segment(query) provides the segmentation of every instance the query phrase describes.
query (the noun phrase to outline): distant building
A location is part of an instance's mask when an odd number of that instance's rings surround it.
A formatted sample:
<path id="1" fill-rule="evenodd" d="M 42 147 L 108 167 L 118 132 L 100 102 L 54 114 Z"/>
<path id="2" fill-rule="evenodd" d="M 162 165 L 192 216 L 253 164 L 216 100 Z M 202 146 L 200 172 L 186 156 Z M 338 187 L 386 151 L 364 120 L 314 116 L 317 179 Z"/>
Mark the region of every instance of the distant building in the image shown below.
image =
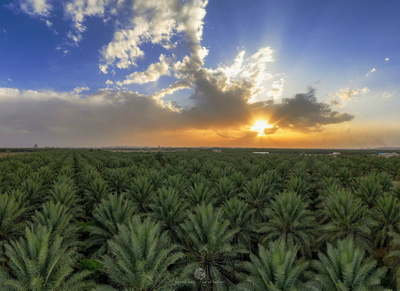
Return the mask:
<path id="1" fill-rule="evenodd" d="M 253 154 L 261 154 L 265 155 L 266 154 L 270 154 L 270 152 L 253 152 Z"/>
<path id="2" fill-rule="evenodd" d="M 36 149 L 39 147 L 38 144 L 35 144 L 34 147 Z"/>
<path id="3" fill-rule="evenodd" d="M 223 151 L 220 149 L 214 149 L 211 151 L 216 152 L 218 152 L 219 153 Z"/>
<path id="4" fill-rule="evenodd" d="M 400 154 L 396 152 L 388 153 L 384 152 L 386 153 L 380 153 L 376 154 L 380 157 L 387 158 L 395 157 L 399 157 L 400 155 Z"/>
<path id="5" fill-rule="evenodd" d="M 339 152 L 333 152 L 328 155 L 333 156 L 337 156 L 342 154 Z"/>

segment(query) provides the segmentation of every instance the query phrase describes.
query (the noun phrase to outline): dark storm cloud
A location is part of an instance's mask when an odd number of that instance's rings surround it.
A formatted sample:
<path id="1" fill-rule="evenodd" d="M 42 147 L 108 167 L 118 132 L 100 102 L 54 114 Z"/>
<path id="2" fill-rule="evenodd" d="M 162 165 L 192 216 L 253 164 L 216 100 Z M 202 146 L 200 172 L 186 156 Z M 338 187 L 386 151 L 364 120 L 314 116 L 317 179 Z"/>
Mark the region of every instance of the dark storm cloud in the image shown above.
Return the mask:
<path id="1" fill-rule="evenodd" d="M 306 93 L 300 93 L 291 98 L 284 98 L 281 103 L 267 103 L 261 111 L 263 111 L 270 116 L 270 121 L 281 128 L 289 128 L 303 131 L 320 129 L 324 125 L 341 123 L 352 120 L 355 117 L 351 114 L 338 112 L 331 109 L 330 105 L 318 101 L 315 95 L 315 90 L 311 89 Z"/>
<path id="2" fill-rule="evenodd" d="M 212 73 L 206 70 L 199 70 L 195 76 L 193 86 L 195 88 L 191 98 L 196 104 L 193 108 L 183 111 L 181 114 L 184 120 L 184 124 L 196 127 L 210 127 L 233 126 L 249 122 L 255 115 L 267 118 L 276 126 L 267 130 L 266 134 L 272 134 L 280 128 L 304 131 L 320 130 L 324 125 L 335 124 L 350 121 L 355 117 L 351 114 L 334 111 L 329 104 L 318 102 L 314 88 L 305 93 L 301 93 L 289 98 L 283 98 L 279 104 L 272 101 L 257 102 L 252 104 L 247 103 L 252 93 L 252 82 L 248 82 L 244 80 L 239 80 L 227 86 L 226 80 L 222 74 Z"/>

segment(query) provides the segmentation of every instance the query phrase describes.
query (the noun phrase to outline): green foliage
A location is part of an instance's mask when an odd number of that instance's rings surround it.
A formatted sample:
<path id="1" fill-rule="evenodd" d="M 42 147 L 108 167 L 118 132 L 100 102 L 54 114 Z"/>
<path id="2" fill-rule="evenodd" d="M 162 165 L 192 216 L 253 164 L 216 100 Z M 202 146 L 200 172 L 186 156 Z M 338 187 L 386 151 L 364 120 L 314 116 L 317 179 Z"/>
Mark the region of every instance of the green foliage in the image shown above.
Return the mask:
<path id="1" fill-rule="evenodd" d="M 324 216 L 328 219 L 328 223 L 322 227 L 323 234 L 320 239 L 328 242 L 349 237 L 353 239 L 363 247 L 368 247 L 369 243 L 371 220 L 368 214 L 368 210 L 361 200 L 346 191 L 342 190 L 336 193 L 333 193 L 327 197 L 324 203 L 324 207 L 322 211 Z"/>
<path id="2" fill-rule="evenodd" d="M 231 229 L 237 229 L 241 230 L 234 235 L 233 242 L 249 247 L 251 246 L 251 240 L 253 236 L 254 229 L 253 228 L 253 215 L 255 210 L 250 208 L 248 204 L 241 200 L 237 198 L 232 198 L 225 202 L 223 206 L 223 218 L 230 222 Z"/>
<path id="3" fill-rule="evenodd" d="M 90 244 L 97 248 L 96 254 L 103 254 L 106 250 L 106 242 L 118 233 L 119 226 L 127 223 L 134 213 L 134 208 L 129 201 L 124 196 L 110 195 L 107 198 L 103 199 L 99 205 L 94 209 L 92 222 L 87 227 L 87 229 L 90 234 Z"/>
<path id="4" fill-rule="evenodd" d="M 76 245 L 79 243 L 77 236 L 79 228 L 74 222 L 74 217 L 72 211 L 65 205 L 58 202 L 56 203 L 51 201 L 44 204 L 41 210 L 36 212 L 33 218 L 33 227 L 38 226 L 45 226 L 52 236 L 58 235 L 64 237 L 63 241 L 67 246 L 71 246 Z"/>
<path id="5" fill-rule="evenodd" d="M 195 183 L 187 192 L 187 196 L 186 198 L 191 205 L 208 204 L 206 203 L 214 204 L 216 200 L 214 192 L 204 183 Z"/>
<path id="6" fill-rule="evenodd" d="M 79 261 L 80 266 L 83 270 L 94 271 L 100 271 L 103 267 L 103 265 L 99 260 L 93 259 L 84 258 Z"/>
<path id="7" fill-rule="evenodd" d="M 18 240 L 12 241 L 5 245 L 5 254 L 7 261 L 7 265 L 0 270 L 0 290 L 36 290 L 47 291 L 59 290 L 64 291 L 77 290 L 90 290 L 95 285 L 91 282 L 85 279 L 90 273 L 84 272 L 73 273 L 77 257 L 77 253 L 73 249 L 66 247 L 61 236 L 52 234 L 45 226 L 40 226 L 34 230 L 30 228 L 26 228 L 25 235 Z"/>
<path id="8" fill-rule="evenodd" d="M 330 157 L 325 150 L 304 150 L 300 151 L 271 149 L 271 155 L 255 155 L 247 149 L 225 149 L 219 153 L 211 153 L 208 149 L 167 151 L 157 154 L 145 152 L 113 152 L 105 150 L 68 150 L 50 149 L 0 159 L 0 290 L 50 291 L 75 290 L 147 290 L 209 290 L 298 290 L 313 291 L 336 290 L 345 291 L 400 290 L 400 158 L 385 159 L 351 150 L 343 151 L 341 156 Z"/>
<path id="9" fill-rule="evenodd" d="M 117 194 L 121 194 L 122 193 L 127 189 L 128 183 L 128 179 L 127 170 L 123 168 L 118 168 L 116 169 L 109 169 L 106 171 L 107 179 L 111 189 Z"/>
<path id="10" fill-rule="evenodd" d="M 374 236 L 375 247 L 387 247 L 390 239 L 390 233 L 400 233 L 400 203 L 399 199 L 390 194 L 386 194 L 378 198 L 375 207 L 371 209 L 371 217 L 373 225 L 372 228 L 372 232 Z"/>
<path id="11" fill-rule="evenodd" d="M 42 202 L 44 199 L 44 194 L 42 191 L 42 186 L 40 177 L 36 176 L 37 177 L 31 177 L 27 179 L 23 182 L 21 186 L 21 190 L 26 194 L 27 199 L 29 199 L 31 205 L 37 204 Z"/>
<path id="12" fill-rule="evenodd" d="M 244 186 L 243 191 L 240 196 L 249 204 L 252 209 L 255 209 L 255 214 L 257 219 L 261 219 L 263 212 L 263 210 L 272 195 L 270 185 L 266 183 L 265 177 L 261 177 L 255 178 L 248 182 Z"/>
<path id="13" fill-rule="evenodd" d="M 311 276 L 314 278 L 312 284 L 316 290 L 331 291 L 354 290 L 361 290 L 374 291 L 385 290 L 381 284 L 387 270 L 383 267 L 378 267 L 376 261 L 366 256 L 365 251 L 355 245 L 353 239 L 345 239 L 337 242 L 335 246 L 328 244 L 326 254 L 322 253 L 318 254 L 319 260 L 313 261 L 312 266 L 315 273 Z"/>
<path id="14" fill-rule="evenodd" d="M 169 241 L 165 233 L 161 232 L 160 226 L 149 219 L 142 220 L 137 216 L 132 218 L 129 224 L 120 226 L 119 233 L 113 239 L 108 242 L 110 255 L 105 256 L 103 262 L 105 272 L 113 284 L 118 287 L 118 290 L 173 290 L 175 286 L 179 283 L 178 275 L 170 269 L 183 255 L 177 251 L 177 247 Z"/>
<path id="15" fill-rule="evenodd" d="M 311 244 L 315 243 L 314 236 L 316 232 L 316 224 L 315 219 L 312 213 L 308 208 L 308 203 L 299 195 L 293 192 L 284 192 L 276 197 L 265 210 L 266 223 L 263 223 L 259 231 L 265 233 L 264 240 L 266 242 L 273 240 L 281 240 L 290 245 L 295 245 L 301 248 L 302 253 L 310 255 L 312 247 Z"/>
<path id="16" fill-rule="evenodd" d="M 153 195 L 154 191 L 154 187 L 151 180 L 148 176 L 140 176 L 133 179 L 133 180 L 129 185 L 126 193 L 128 197 L 141 212 L 145 212 L 149 210 L 150 205 Z"/>
<path id="17" fill-rule="evenodd" d="M 381 181 L 380 176 L 375 174 L 371 174 L 371 175 L 359 178 L 358 181 L 355 192 L 362 200 L 364 202 L 370 207 L 374 206 L 376 201 L 379 196 L 383 194 L 384 190 L 382 184 L 380 183 Z"/>
<path id="18" fill-rule="evenodd" d="M 398 233 L 391 233 L 390 250 L 386 255 L 384 259 L 385 259 L 385 263 L 390 267 L 390 271 L 392 279 L 392 282 L 394 282 L 397 289 L 395 290 L 399 290 L 400 286 L 400 234 Z"/>
<path id="19" fill-rule="evenodd" d="M 287 185 L 287 189 L 289 192 L 293 192 L 305 198 L 309 196 L 311 191 L 310 186 L 304 178 L 300 176 L 292 176 L 288 181 Z"/>
<path id="20" fill-rule="evenodd" d="M 74 184 L 71 178 L 66 176 L 60 176 L 54 184 L 49 194 L 50 194 L 50 200 L 56 203 L 60 203 L 64 205 L 69 208 L 74 208 L 76 211 L 76 205 L 78 201 L 78 197 L 76 195 L 76 191 L 74 185 Z"/>
<path id="21" fill-rule="evenodd" d="M 286 245 L 283 241 L 280 240 L 273 243 L 271 243 L 267 249 L 260 245 L 259 246 L 258 256 L 251 253 L 250 260 L 252 261 L 245 263 L 245 269 L 249 274 L 245 280 L 238 286 L 237 290 L 262 291 L 296 291 L 307 290 L 304 281 L 304 275 L 309 265 L 306 261 L 297 259 L 297 248 L 295 247 Z"/>
<path id="22" fill-rule="evenodd" d="M 86 206 L 90 212 L 102 199 L 103 199 L 107 197 L 107 196 L 110 192 L 107 184 L 100 176 L 96 175 L 95 175 L 94 179 L 90 179 L 87 185 L 85 190 Z"/>
<path id="23" fill-rule="evenodd" d="M 229 222 L 223 219 L 221 211 L 215 209 L 210 205 L 201 205 L 196 207 L 194 213 L 190 213 L 186 221 L 180 225 L 179 238 L 181 244 L 188 263 L 188 267 L 194 274 L 196 270 L 204 270 L 204 276 L 198 276 L 194 278 L 200 286 L 206 290 L 210 289 L 217 284 L 222 288 L 226 283 L 227 287 L 237 280 L 240 271 L 241 263 L 239 260 L 239 254 L 244 251 L 239 247 L 232 244 L 233 239 L 238 229 L 229 229 Z"/>
<path id="24" fill-rule="evenodd" d="M 220 203 L 233 197 L 234 197 L 236 190 L 235 184 L 228 178 L 227 177 L 223 177 L 219 179 L 215 185 L 215 194 L 217 198 L 217 199 Z"/>
<path id="25" fill-rule="evenodd" d="M 23 221 L 23 217 L 27 209 L 24 207 L 22 202 L 16 197 L 11 194 L 4 194 L 0 196 L 0 244 L 3 240 L 13 238 L 17 234 L 18 234 L 22 227 L 24 223 Z"/>
<path id="26" fill-rule="evenodd" d="M 186 217 L 186 213 L 187 205 L 183 199 L 182 200 L 177 191 L 172 188 L 162 188 L 158 190 L 158 194 L 151 206 L 152 213 L 152 217 L 159 222 L 164 230 L 169 230 L 170 234 L 175 236 L 176 234 L 175 230 L 177 225 L 184 221 Z"/>
<path id="27" fill-rule="evenodd" d="M 181 193 L 185 191 L 187 186 L 187 181 L 183 175 L 177 174 L 168 177 L 166 182 L 167 186 L 167 187 L 172 188 Z"/>

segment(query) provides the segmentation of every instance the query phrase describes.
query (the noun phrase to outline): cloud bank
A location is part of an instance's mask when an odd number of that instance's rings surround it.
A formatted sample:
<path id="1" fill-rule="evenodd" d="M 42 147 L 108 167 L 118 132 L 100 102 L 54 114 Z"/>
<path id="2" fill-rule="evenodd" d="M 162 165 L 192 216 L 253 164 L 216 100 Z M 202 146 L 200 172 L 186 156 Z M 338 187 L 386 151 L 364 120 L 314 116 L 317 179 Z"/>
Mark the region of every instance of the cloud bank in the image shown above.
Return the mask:
<path id="1" fill-rule="evenodd" d="M 279 130 L 313 131 L 320 130 L 322 126 L 330 124 L 341 123 L 353 119 L 351 115 L 334 111 L 328 105 L 317 101 L 313 89 L 307 93 L 298 94 L 291 98 L 285 98 L 282 102 L 266 101 L 249 104 L 246 99 L 248 88 L 231 87 L 226 89 L 227 84 L 203 74 L 196 79 L 195 88 L 191 97 L 195 103 L 194 107 L 175 110 L 158 102 L 157 97 L 144 95 L 130 91 L 123 91 L 103 90 L 94 94 L 83 96 L 76 92 L 28 91 L 6 88 L 0 89 L 0 121 L 1 125 L 0 134 L 1 140 L 9 139 L 17 142 L 21 139 L 53 144 L 111 144 L 113 140 L 119 140 L 123 137 L 129 135 L 133 137 L 143 134 L 157 134 L 166 131 L 180 131 L 196 129 L 220 130 L 238 128 L 248 125 L 255 116 L 262 116 L 267 119 L 275 126 L 266 133 L 271 134 Z"/>

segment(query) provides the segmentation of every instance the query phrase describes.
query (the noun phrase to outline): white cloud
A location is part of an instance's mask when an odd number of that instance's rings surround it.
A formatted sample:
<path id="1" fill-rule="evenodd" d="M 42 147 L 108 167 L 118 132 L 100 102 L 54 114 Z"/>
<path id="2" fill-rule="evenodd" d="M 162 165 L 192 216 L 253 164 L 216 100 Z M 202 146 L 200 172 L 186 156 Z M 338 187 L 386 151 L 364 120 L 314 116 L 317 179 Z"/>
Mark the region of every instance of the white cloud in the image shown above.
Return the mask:
<path id="1" fill-rule="evenodd" d="M 151 43 L 160 45 L 167 49 L 176 46 L 171 40 L 173 36 L 182 33 L 186 36 L 186 41 L 190 49 L 190 54 L 193 61 L 202 64 L 206 54 L 204 49 L 201 45 L 204 21 L 206 13 L 205 8 L 208 2 L 207 0 L 191 0 L 187 1 L 173 0 L 166 0 L 162 1 L 154 0 L 136 0 L 133 4 L 133 17 L 126 27 L 120 29 L 114 33 L 113 39 L 102 51 L 103 62 L 100 66 L 101 72 L 107 72 L 109 67 L 114 65 L 118 68 L 123 69 L 136 65 L 136 60 L 144 56 L 141 45 L 145 43 Z"/>
<path id="2" fill-rule="evenodd" d="M 39 104 L 42 102 L 65 102 L 69 104 L 82 105 L 107 105 L 122 102 L 121 94 L 115 92 L 111 96 L 106 90 L 100 90 L 95 94 L 87 96 L 81 96 L 81 93 L 90 89 L 87 87 L 78 87 L 70 92 L 63 92 L 51 90 L 22 90 L 15 88 L 0 88 L 0 102 L 7 103 L 13 103 L 34 102 Z M 138 92 L 134 94 L 140 95 Z"/>
<path id="3" fill-rule="evenodd" d="M 366 77 L 367 77 L 373 73 L 374 73 L 378 70 L 374 67 L 372 68 L 367 72 Z"/>
<path id="4" fill-rule="evenodd" d="M 135 72 L 127 76 L 125 80 L 121 82 L 117 82 L 117 85 L 123 86 L 121 85 L 136 84 L 142 84 L 156 81 L 162 76 L 170 74 L 170 67 L 168 58 L 161 54 L 159 58 L 159 62 L 151 64 L 144 72 Z"/>
<path id="5" fill-rule="evenodd" d="M 48 16 L 50 12 L 52 7 L 48 0 L 19 0 L 19 6 L 22 11 L 32 16 Z"/>
<path id="6" fill-rule="evenodd" d="M 388 58 L 387 56 L 384 60 L 385 62 L 389 62 L 390 60 L 389 56 Z"/>
<path id="7" fill-rule="evenodd" d="M 283 86 L 283 81 L 273 80 L 274 76 L 267 69 L 268 63 L 274 62 L 273 51 L 271 47 L 263 47 L 256 51 L 253 55 L 246 57 L 246 52 L 242 51 L 238 53 L 231 66 L 220 66 L 213 70 L 208 70 L 209 74 L 213 74 L 219 78 L 221 83 L 225 84 L 220 88 L 222 89 L 236 86 L 237 87 L 247 86 L 249 91 L 248 102 L 252 103 L 265 100 L 265 98 L 270 98 L 268 91 L 272 90 L 271 85 L 268 81 L 272 81 L 272 86 L 278 86 L 278 82 L 282 82 L 279 85 Z M 183 68 L 178 68 L 177 76 L 182 77 L 191 71 L 183 66 Z"/>
<path id="8" fill-rule="evenodd" d="M 180 112 L 181 110 L 180 106 L 178 104 L 174 104 L 171 102 L 166 102 L 163 98 L 168 95 L 170 95 L 178 91 L 185 89 L 189 89 L 191 87 L 184 81 L 178 81 L 163 89 L 158 92 L 157 92 L 150 97 L 154 100 L 155 100 L 158 105 L 164 108 L 167 108 L 175 112 Z"/>
<path id="9" fill-rule="evenodd" d="M 70 93 L 66 92 L 65 93 L 61 93 L 49 90 L 43 90 L 39 91 L 35 90 L 20 90 L 16 88 L 0 88 L 0 101 L 4 102 L 5 101 L 19 101 L 26 100 L 41 101 L 45 101 L 57 99 L 62 100 L 72 100 L 77 99 L 77 96 L 72 97 Z"/>
<path id="10" fill-rule="evenodd" d="M 332 103 L 336 105 L 340 105 L 344 102 L 350 101 L 351 100 L 356 96 L 364 95 L 370 92 L 370 89 L 366 87 L 362 88 L 344 88 L 339 90 L 334 94 L 336 98 L 337 97 L 341 99 L 339 100 L 333 100 Z"/>
<path id="11" fill-rule="evenodd" d="M 75 94 L 79 94 L 83 92 L 91 90 L 89 89 L 91 88 L 84 86 L 86 87 L 77 87 L 72 90 L 72 93 Z"/>
<path id="12" fill-rule="evenodd" d="M 284 88 L 285 80 L 284 78 L 280 78 L 280 79 L 273 81 L 272 84 L 271 88 L 268 92 L 268 95 L 274 99 L 278 99 L 282 97 Z"/>
<path id="13" fill-rule="evenodd" d="M 73 23 L 73 31 L 68 32 L 68 38 L 76 44 L 80 42 L 82 38 L 82 34 L 86 29 L 84 23 L 87 17 L 95 16 L 100 17 L 105 17 L 105 12 L 108 6 L 113 6 L 115 10 L 118 8 L 121 1 L 115 0 L 70 0 L 65 6 L 65 13 L 68 17 L 72 19 Z"/>

